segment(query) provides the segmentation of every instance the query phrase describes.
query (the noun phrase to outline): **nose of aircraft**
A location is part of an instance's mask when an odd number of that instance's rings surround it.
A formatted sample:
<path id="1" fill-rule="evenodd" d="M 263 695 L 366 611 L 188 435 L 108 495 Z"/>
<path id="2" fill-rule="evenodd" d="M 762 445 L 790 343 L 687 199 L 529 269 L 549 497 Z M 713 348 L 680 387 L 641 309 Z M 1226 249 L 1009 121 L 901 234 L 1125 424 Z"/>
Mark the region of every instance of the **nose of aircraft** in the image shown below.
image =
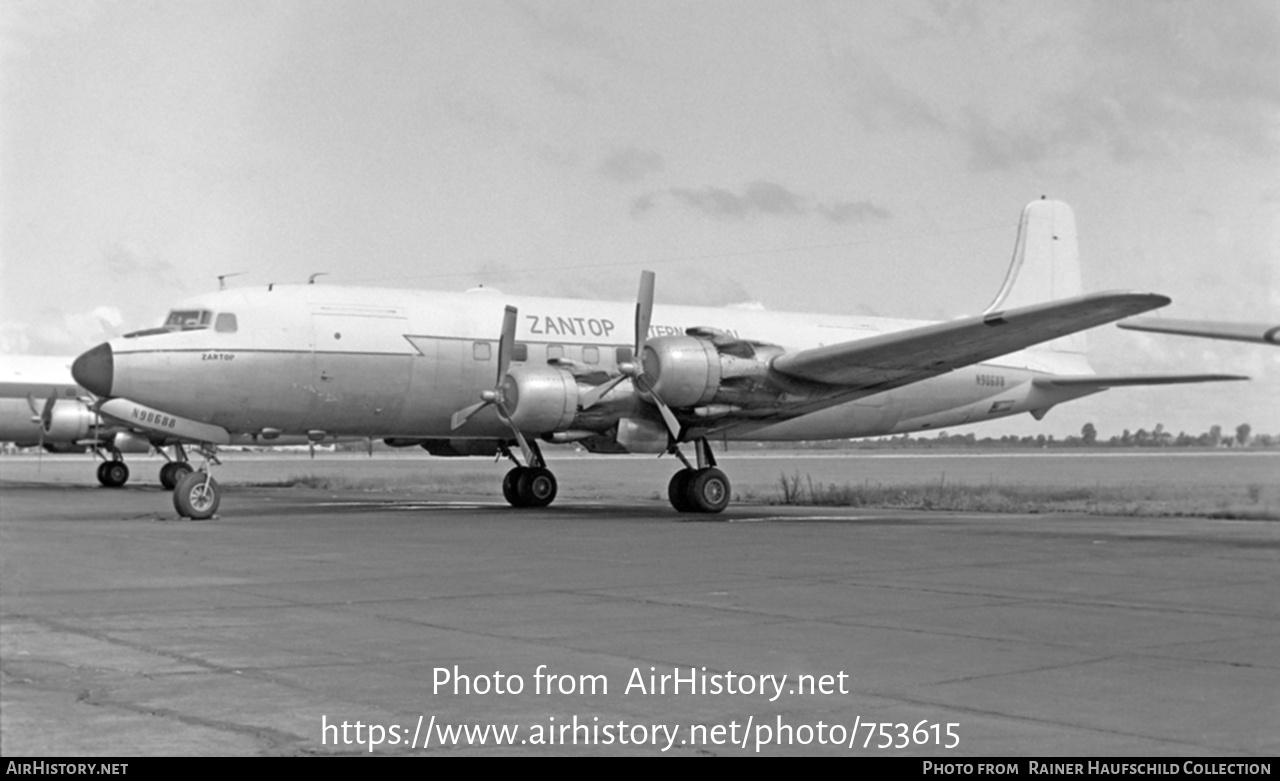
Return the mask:
<path id="1" fill-rule="evenodd" d="M 112 349 L 108 343 L 103 343 L 77 357 L 72 365 L 72 374 L 77 383 L 97 396 L 106 397 L 111 395 L 113 380 L 113 367 L 114 361 Z"/>

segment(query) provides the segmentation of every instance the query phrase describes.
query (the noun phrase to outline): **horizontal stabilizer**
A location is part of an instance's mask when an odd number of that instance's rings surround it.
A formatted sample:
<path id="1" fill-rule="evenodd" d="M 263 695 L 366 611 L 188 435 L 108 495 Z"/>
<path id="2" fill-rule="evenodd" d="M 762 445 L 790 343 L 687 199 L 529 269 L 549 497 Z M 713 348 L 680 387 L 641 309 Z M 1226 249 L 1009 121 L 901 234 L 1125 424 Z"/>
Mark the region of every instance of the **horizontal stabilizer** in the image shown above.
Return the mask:
<path id="1" fill-rule="evenodd" d="M 1034 384 L 1043 387 L 1093 387 L 1099 390 L 1115 387 L 1132 386 L 1149 386 L 1208 382 L 1249 380 L 1248 376 L 1217 374 L 1194 374 L 1192 375 L 1146 375 L 1112 376 L 1088 375 L 1041 377 L 1034 380 Z"/>
<path id="2" fill-rule="evenodd" d="M 958 319 L 782 355 L 773 362 L 772 369 L 791 377 L 822 383 L 857 388 L 889 389 L 921 380 L 1166 305 L 1171 300 L 1158 294 L 1112 292 L 1093 294 Z"/>
<path id="3" fill-rule="evenodd" d="M 1124 329 L 1229 340 L 1280 345 L 1280 325 L 1260 323 L 1246 323 L 1156 318 L 1136 318 L 1116 324 L 1120 328 Z"/>

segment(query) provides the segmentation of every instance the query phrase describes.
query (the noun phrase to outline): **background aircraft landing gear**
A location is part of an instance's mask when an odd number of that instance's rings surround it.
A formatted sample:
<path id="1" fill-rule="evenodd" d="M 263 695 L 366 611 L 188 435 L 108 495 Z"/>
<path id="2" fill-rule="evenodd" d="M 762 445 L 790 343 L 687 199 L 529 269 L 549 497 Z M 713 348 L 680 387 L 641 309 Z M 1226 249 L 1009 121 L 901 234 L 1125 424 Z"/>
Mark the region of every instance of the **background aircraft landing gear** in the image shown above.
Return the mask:
<path id="1" fill-rule="evenodd" d="M 129 479 L 129 470 L 126 464 L 121 460 L 113 460 L 105 461 L 99 465 L 97 472 L 97 478 L 104 487 L 115 488 L 122 487 Z"/>
<path id="2" fill-rule="evenodd" d="M 730 502 L 731 492 L 729 481 L 726 475 L 717 468 L 709 467 L 700 469 L 688 468 L 682 469 L 674 474 L 669 484 L 669 499 L 673 507 L 680 512 L 718 513 L 724 510 Z"/>
<path id="3" fill-rule="evenodd" d="M 193 471 L 193 467 L 188 462 L 188 457 L 184 446 L 180 443 L 174 445 L 175 460 L 170 460 L 160 468 L 159 477 L 162 486 L 167 490 L 173 490 L 182 478 Z M 166 455 L 161 447 L 156 450 L 162 455 Z"/>
<path id="4" fill-rule="evenodd" d="M 220 503 L 220 487 L 209 472 L 203 470 L 190 472 L 180 478 L 173 492 L 173 504 L 180 516 L 194 520 L 204 520 L 214 516 Z"/>
<path id="5" fill-rule="evenodd" d="M 558 489 L 557 480 L 547 468 L 518 466 L 509 471 L 503 480 L 503 495 L 512 507 L 546 507 L 555 499 Z"/>
<path id="6" fill-rule="evenodd" d="M 194 471 L 192 466 L 188 463 L 184 462 L 168 462 L 160 468 L 159 477 L 161 484 L 165 489 L 170 490 L 176 488 L 181 479 Z"/>

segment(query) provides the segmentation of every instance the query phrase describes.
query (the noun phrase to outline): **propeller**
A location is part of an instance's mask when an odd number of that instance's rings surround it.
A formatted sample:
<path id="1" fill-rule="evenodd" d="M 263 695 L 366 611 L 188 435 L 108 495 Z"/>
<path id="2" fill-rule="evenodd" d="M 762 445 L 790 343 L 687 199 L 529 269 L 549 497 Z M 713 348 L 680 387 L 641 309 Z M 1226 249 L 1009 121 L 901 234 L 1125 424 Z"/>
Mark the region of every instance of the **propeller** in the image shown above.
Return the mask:
<path id="1" fill-rule="evenodd" d="M 673 412 L 643 380 L 643 353 L 651 322 L 654 299 L 655 275 L 653 271 L 642 271 L 636 307 L 634 325 L 635 346 L 631 362 L 619 364 L 619 374 L 585 393 L 580 401 L 581 409 L 585 410 L 595 405 L 616 386 L 626 379 L 631 378 L 637 389 L 647 393 L 658 408 L 673 439 L 679 439 L 680 425 Z"/>
<path id="2" fill-rule="evenodd" d="M 38 470 L 42 463 L 45 435 L 51 430 L 52 412 L 57 400 L 56 390 L 52 390 L 42 409 L 38 407 L 33 394 L 29 392 L 26 398 L 32 413 L 31 422 L 40 424 L 38 431 Z"/>
<path id="3" fill-rule="evenodd" d="M 493 389 L 482 391 L 481 401 L 458 410 L 452 416 L 451 425 L 454 430 L 460 427 L 487 406 L 493 406 L 497 414 L 511 429 L 526 459 L 526 463 L 534 463 L 534 454 L 523 434 L 514 424 L 506 407 L 503 386 L 510 367 L 515 344 L 515 333 L 518 320 L 518 309 L 509 305 L 505 307 L 502 330 L 499 343 L 496 381 Z"/>

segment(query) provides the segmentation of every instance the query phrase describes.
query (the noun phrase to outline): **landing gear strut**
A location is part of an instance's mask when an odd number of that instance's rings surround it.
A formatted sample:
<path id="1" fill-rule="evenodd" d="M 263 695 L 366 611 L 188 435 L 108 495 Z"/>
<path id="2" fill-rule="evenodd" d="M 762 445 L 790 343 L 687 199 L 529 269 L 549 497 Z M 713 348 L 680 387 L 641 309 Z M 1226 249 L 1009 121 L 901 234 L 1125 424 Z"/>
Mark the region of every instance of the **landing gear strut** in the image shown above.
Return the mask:
<path id="1" fill-rule="evenodd" d="M 553 473 L 545 467 L 545 463 L 536 442 L 528 442 L 531 466 L 521 465 L 509 448 L 503 445 L 501 451 L 517 465 L 505 475 L 503 482 L 503 496 L 514 507 L 544 507 L 550 505 L 557 495 L 558 485 Z"/>
<path id="2" fill-rule="evenodd" d="M 727 476 L 717 468 L 709 442 L 703 437 L 694 442 L 698 466 L 690 463 L 676 446 L 672 445 L 671 451 L 684 463 L 685 467 L 673 475 L 668 488 L 669 501 L 678 512 L 719 513 L 727 507 L 731 498 L 731 488 Z"/>

